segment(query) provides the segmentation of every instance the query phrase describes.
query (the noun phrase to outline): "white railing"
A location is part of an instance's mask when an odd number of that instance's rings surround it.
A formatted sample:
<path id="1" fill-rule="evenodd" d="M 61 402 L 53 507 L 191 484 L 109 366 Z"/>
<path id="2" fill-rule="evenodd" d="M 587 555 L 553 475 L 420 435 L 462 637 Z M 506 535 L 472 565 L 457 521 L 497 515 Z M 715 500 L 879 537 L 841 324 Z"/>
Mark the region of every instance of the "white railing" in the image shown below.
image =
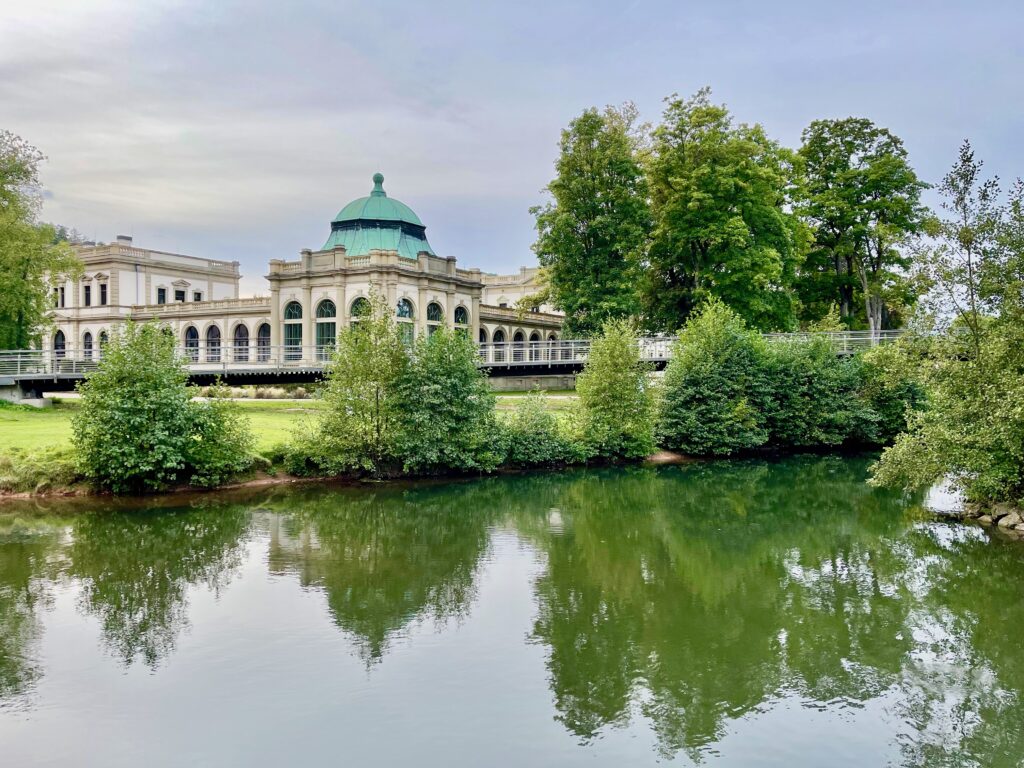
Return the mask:
<path id="1" fill-rule="evenodd" d="M 242 373 L 263 371 L 321 370 L 332 356 L 333 348 L 329 346 L 266 345 L 251 339 L 247 345 L 236 345 L 229 340 L 218 345 L 201 342 L 194 346 L 181 347 L 176 351 L 194 374 Z M 479 343 L 478 348 L 482 366 L 492 368 L 528 366 L 550 366 L 580 365 L 586 361 L 590 346 L 590 340 L 547 340 Z M 18 350 L 0 351 L 0 377 L 28 378 L 79 377 L 96 368 L 102 354 L 102 347 L 88 351 L 68 348 L 62 351 Z M 833 333 L 766 333 L 763 337 L 774 344 L 823 337 L 830 341 L 838 354 L 846 354 L 895 340 L 901 331 L 884 331 L 873 334 L 864 330 Z M 646 337 L 639 340 L 641 359 L 648 362 L 665 362 L 671 358 L 675 337 Z"/>

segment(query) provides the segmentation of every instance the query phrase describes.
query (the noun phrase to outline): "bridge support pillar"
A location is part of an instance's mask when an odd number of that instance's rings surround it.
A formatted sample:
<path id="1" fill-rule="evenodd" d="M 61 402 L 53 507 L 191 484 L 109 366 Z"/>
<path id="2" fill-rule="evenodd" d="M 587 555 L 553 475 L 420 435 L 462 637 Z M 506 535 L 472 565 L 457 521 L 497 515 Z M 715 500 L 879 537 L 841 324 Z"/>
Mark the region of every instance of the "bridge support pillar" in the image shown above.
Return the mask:
<path id="1" fill-rule="evenodd" d="M 52 406 L 52 400 L 42 397 L 42 392 L 37 390 L 29 384 L 20 382 L 10 377 L 0 377 L 0 400 L 18 404 L 41 408 Z"/>

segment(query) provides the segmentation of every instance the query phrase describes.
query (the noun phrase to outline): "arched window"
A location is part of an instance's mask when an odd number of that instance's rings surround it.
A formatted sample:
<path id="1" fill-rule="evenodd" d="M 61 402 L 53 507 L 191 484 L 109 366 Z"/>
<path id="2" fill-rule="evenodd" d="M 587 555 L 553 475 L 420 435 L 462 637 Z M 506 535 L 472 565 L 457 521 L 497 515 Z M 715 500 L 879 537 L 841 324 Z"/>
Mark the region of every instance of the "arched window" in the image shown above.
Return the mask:
<path id="1" fill-rule="evenodd" d="M 233 334 L 233 359 L 237 362 L 248 362 L 249 358 L 249 332 L 246 325 L 239 323 L 235 328 Z"/>
<path id="2" fill-rule="evenodd" d="M 221 333 L 218 326 L 212 325 L 207 329 L 206 336 L 206 362 L 220 362 L 221 356 Z"/>
<path id="3" fill-rule="evenodd" d="M 298 302 L 292 301 L 286 305 L 284 313 L 284 360 L 289 361 L 302 360 L 302 307 Z"/>
<path id="4" fill-rule="evenodd" d="M 482 327 L 479 330 L 479 343 L 484 344 L 488 341 L 486 328 Z"/>
<path id="5" fill-rule="evenodd" d="M 467 309 L 463 306 L 459 306 L 455 308 L 454 315 L 454 323 L 457 325 L 469 325 L 469 314 Z"/>
<path id="6" fill-rule="evenodd" d="M 83 354 L 85 360 L 92 360 L 93 344 L 93 337 L 91 332 L 86 331 L 83 336 Z"/>
<path id="7" fill-rule="evenodd" d="M 318 360 L 325 360 L 330 357 L 335 346 L 337 334 L 337 327 L 335 319 L 337 314 L 335 302 L 325 299 L 318 304 L 316 312 L 316 351 Z"/>
<path id="8" fill-rule="evenodd" d="M 271 330 L 270 325 L 266 323 L 261 323 L 257 330 L 257 359 L 260 363 L 269 361 L 271 352 Z"/>
<path id="9" fill-rule="evenodd" d="M 414 323 L 414 310 L 410 299 L 402 298 L 398 300 L 396 307 L 396 314 L 399 320 L 399 332 L 403 341 L 407 346 L 411 346 L 413 342 L 415 334 Z"/>
<path id="10" fill-rule="evenodd" d="M 505 349 L 504 345 L 506 341 L 506 337 L 505 333 L 501 328 L 494 331 L 492 338 L 494 346 L 494 360 L 500 362 L 505 360 Z"/>
<path id="11" fill-rule="evenodd" d="M 66 339 L 63 331 L 58 330 L 55 334 L 53 340 L 53 350 L 56 358 L 64 358 L 66 354 Z"/>
<path id="12" fill-rule="evenodd" d="M 512 360 L 515 362 L 520 362 L 524 360 L 525 335 L 523 331 L 519 330 L 514 333 L 513 340 Z"/>
<path id="13" fill-rule="evenodd" d="M 529 339 L 530 343 L 529 348 L 529 352 L 530 360 L 533 361 L 540 359 L 540 346 L 541 336 L 539 332 L 534 331 L 530 335 Z"/>
<path id="14" fill-rule="evenodd" d="M 438 302 L 430 302 L 427 307 L 427 329 L 428 335 L 433 334 L 444 323 L 444 311 Z"/>
<path id="15" fill-rule="evenodd" d="M 197 330 L 194 326 L 189 326 L 185 332 L 184 338 L 186 355 L 190 361 L 194 362 L 198 361 L 199 355 L 199 334 Z M 102 342 L 102 334 L 101 336 L 101 344 Z"/>

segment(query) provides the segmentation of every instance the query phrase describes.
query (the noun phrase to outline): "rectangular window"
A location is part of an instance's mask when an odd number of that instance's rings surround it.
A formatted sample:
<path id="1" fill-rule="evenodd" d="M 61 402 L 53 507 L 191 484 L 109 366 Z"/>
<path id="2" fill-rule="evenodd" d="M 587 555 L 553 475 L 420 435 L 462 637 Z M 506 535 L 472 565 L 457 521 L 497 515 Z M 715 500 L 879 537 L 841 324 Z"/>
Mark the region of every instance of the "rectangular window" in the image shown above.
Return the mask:
<path id="1" fill-rule="evenodd" d="M 175 302 L 185 302 L 186 296 L 186 292 L 183 290 L 175 290 L 174 294 L 174 298 Z"/>
<path id="2" fill-rule="evenodd" d="M 167 299 L 167 292 L 166 288 L 157 288 L 157 304 L 165 304 Z"/>
<path id="3" fill-rule="evenodd" d="M 200 292 L 194 292 L 193 295 L 193 301 L 196 302 L 201 302 L 202 300 L 202 293 Z"/>
<path id="4" fill-rule="evenodd" d="M 102 282 L 99 286 L 99 302 L 101 306 L 107 306 L 107 284 Z"/>
<path id="5" fill-rule="evenodd" d="M 302 327 L 301 323 L 285 323 L 284 328 L 285 360 L 294 361 L 302 359 Z"/>
<path id="6" fill-rule="evenodd" d="M 318 322 L 316 325 L 316 334 L 317 360 L 326 360 L 330 358 L 333 352 L 336 341 L 336 324 L 333 322 Z"/>
<path id="7" fill-rule="evenodd" d="M 60 286 L 59 289 L 59 307 L 64 309 L 65 305 L 65 286 Z"/>
<path id="8" fill-rule="evenodd" d="M 91 285 L 85 285 L 83 291 L 83 303 L 85 307 L 91 306 Z"/>
<path id="9" fill-rule="evenodd" d="M 59 308 L 59 292 L 57 288 L 53 288 L 53 308 Z"/>

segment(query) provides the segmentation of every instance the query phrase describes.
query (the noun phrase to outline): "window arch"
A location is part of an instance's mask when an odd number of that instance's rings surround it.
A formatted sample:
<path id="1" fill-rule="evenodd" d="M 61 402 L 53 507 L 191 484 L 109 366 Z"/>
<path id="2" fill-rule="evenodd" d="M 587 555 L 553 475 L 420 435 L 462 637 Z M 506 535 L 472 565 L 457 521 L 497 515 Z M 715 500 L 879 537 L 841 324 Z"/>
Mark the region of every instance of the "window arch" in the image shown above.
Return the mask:
<path id="1" fill-rule="evenodd" d="M 92 360 L 93 344 L 93 337 L 91 332 L 86 331 L 83 336 L 83 354 L 85 360 Z"/>
<path id="2" fill-rule="evenodd" d="M 479 330 L 478 339 L 480 344 L 484 344 L 488 342 L 487 330 L 482 325 Z"/>
<path id="3" fill-rule="evenodd" d="M 58 329 L 53 338 L 53 350 L 56 358 L 64 358 L 66 354 L 66 338 L 64 332 Z"/>
<path id="4" fill-rule="evenodd" d="M 469 313 L 465 306 L 457 306 L 454 311 L 454 323 L 457 325 L 469 325 Z"/>
<path id="5" fill-rule="evenodd" d="M 400 298 L 396 305 L 396 314 L 399 321 L 398 326 L 400 335 L 404 343 L 408 346 L 412 345 L 415 335 L 414 323 L 415 313 L 412 303 L 408 298 Z"/>
<path id="6" fill-rule="evenodd" d="M 521 330 L 517 330 L 513 336 L 512 360 L 515 362 L 519 362 L 524 359 L 525 333 Z"/>
<path id="7" fill-rule="evenodd" d="M 369 300 L 365 297 L 360 296 L 353 301 L 350 307 L 350 315 L 354 317 L 360 317 L 368 315 L 371 311 L 372 308 Z"/>
<path id="8" fill-rule="evenodd" d="M 499 328 L 494 331 L 492 337 L 493 344 L 496 345 L 494 349 L 494 360 L 500 362 L 505 360 L 505 349 L 504 345 L 506 341 L 506 336 L 505 331 Z"/>
<path id="9" fill-rule="evenodd" d="M 284 360 L 289 361 L 302 360 L 302 306 L 296 301 L 291 301 L 285 306 L 284 317 Z"/>
<path id="10" fill-rule="evenodd" d="M 185 329 L 184 339 L 186 355 L 192 362 L 198 361 L 199 355 L 199 334 L 196 328 L 190 325 Z"/>
<path id="11" fill-rule="evenodd" d="M 529 348 L 529 356 L 531 361 L 535 361 L 539 359 L 540 355 L 540 351 L 539 346 L 540 346 L 541 336 L 539 332 L 535 331 L 530 334 L 529 339 L 530 343 Z"/>
<path id="12" fill-rule="evenodd" d="M 221 356 L 221 332 L 218 326 L 212 325 L 206 330 L 206 356 L 205 358 L 207 362 L 220 362 Z"/>
<path id="13" fill-rule="evenodd" d="M 237 362 L 248 362 L 249 358 L 249 332 L 247 326 L 243 323 L 239 323 L 235 328 L 233 334 L 233 359 Z"/>
<path id="14" fill-rule="evenodd" d="M 260 362 L 266 362 L 270 360 L 271 346 L 271 328 L 269 324 L 264 322 L 259 325 L 257 329 L 257 360 Z"/>
<path id="15" fill-rule="evenodd" d="M 329 299 L 324 299 L 318 305 L 316 311 L 316 352 L 318 360 L 327 360 L 331 355 L 336 344 L 337 330 L 336 319 L 337 312 L 335 303 Z"/>
<path id="16" fill-rule="evenodd" d="M 439 303 L 435 302 L 430 302 L 427 307 L 427 318 L 428 322 L 440 323 L 444 321 L 444 311 Z"/>
<path id="17" fill-rule="evenodd" d="M 99 337 L 99 344 L 101 351 L 105 347 L 108 342 L 109 338 L 108 334 L 106 330 L 101 330 Z"/>

